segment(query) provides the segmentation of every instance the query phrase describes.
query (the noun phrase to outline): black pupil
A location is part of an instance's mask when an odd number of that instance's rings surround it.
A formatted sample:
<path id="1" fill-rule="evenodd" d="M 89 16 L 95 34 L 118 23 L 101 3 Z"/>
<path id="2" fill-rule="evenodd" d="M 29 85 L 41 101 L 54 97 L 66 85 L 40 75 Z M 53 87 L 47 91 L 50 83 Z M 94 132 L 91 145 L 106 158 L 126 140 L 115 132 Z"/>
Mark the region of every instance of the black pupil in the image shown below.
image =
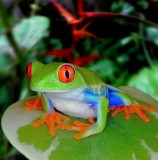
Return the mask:
<path id="1" fill-rule="evenodd" d="M 69 78 L 69 73 L 66 69 L 65 75 L 68 80 Z"/>

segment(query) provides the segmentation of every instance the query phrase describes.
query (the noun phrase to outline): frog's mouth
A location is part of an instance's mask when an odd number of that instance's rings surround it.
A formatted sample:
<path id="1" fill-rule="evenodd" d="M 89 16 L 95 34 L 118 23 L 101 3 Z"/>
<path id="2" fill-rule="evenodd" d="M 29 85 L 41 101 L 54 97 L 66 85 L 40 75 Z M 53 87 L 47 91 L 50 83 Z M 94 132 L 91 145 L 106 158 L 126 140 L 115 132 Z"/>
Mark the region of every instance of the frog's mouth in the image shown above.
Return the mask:
<path id="1" fill-rule="evenodd" d="M 45 96 L 50 98 L 51 97 L 65 99 L 63 98 L 70 99 L 81 99 L 79 98 L 83 99 L 80 97 L 83 97 L 84 93 L 83 94 L 83 89 L 79 88 L 78 89 L 66 90 L 51 91 L 47 92 L 43 92 Z M 43 94 L 41 93 L 39 92 L 39 94 Z"/>
<path id="2" fill-rule="evenodd" d="M 59 93 L 68 92 L 73 90 L 75 89 L 63 90 L 48 90 L 50 89 L 46 90 L 48 89 L 44 90 L 40 89 L 31 88 L 32 91 L 37 92 L 40 94 L 41 93 Z"/>
<path id="3" fill-rule="evenodd" d="M 72 91 L 70 90 L 66 90 L 62 91 L 54 91 L 44 92 L 45 95 L 59 95 L 57 96 L 61 95 L 65 95 L 66 93 L 66 95 L 70 94 L 73 90 Z"/>
<path id="4" fill-rule="evenodd" d="M 80 91 L 84 89 L 81 87 L 69 89 L 62 89 L 64 90 L 60 89 L 62 90 L 48 89 L 39 89 L 32 87 L 31 86 L 31 90 L 39 93 L 39 94 L 42 93 L 67 93 L 77 91 L 81 92 Z"/>
<path id="5" fill-rule="evenodd" d="M 62 90 L 64 91 L 58 90 L 60 91 L 35 91 L 39 93 L 38 94 L 40 97 L 43 93 L 46 97 L 54 96 L 52 97 L 62 97 L 64 95 L 68 95 L 70 91 L 68 90 Z"/>

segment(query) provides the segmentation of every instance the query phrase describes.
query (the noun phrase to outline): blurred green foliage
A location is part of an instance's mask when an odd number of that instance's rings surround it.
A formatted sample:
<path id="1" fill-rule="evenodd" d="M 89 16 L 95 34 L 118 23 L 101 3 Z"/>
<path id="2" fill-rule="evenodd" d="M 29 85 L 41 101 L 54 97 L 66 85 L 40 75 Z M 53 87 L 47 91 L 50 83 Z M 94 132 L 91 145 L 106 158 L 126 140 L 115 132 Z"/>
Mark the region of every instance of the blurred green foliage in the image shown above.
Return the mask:
<path id="1" fill-rule="evenodd" d="M 85 10 L 94 11 L 107 11 L 135 16 L 137 19 L 117 17 L 117 18 L 104 17 L 100 18 L 91 19 L 91 23 L 88 27 L 87 30 L 98 37 L 98 39 L 90 38 L 84 38 L 79 41 L 72 53 L 72 57 L 78 58 L 87 55 L 93 55 L 97 54 L 101 56 L 99 60 L 88 63 L 85 66 L 93 70 L 106 82 L 115 86 L 124 85 L 132 85 L 158 99 L 158 61 L 157 63 L 158 53 L 158 2 L 153 0 L 148 1 L 137 0 L 139 1 L 126 0 L 106 1 L 102 0 L 92 1 L 84 0 Z M 55 56 L 42 56 L 43 53 L 51 50 L 70 47 L 72 42 L 72 35 L 71 28 L 56 10 L 49 1 L 26 1 L 22 0 L 18 1 L 11 0 L 6 2 L 1 0 L 0 4 L 6 14 L 6 18 L 3 14 L 1 9 L 0 28 L 0 94 L 0 118 L 8 106 L 18 100 L 27 97 L 35 93 L 30 92 L 29 87 L 29 83 L 25 75 L 25 67 L 29 61 L 38 60 L 47 63 L 58 61 L 66 61 L 66 59 Z M 21 159 L 21 155 L 14 150 L 6 139 L 1 130 L 0 131 L 0 159 L 6 160 L 9 159 Z M 75 15 L 77 14 L 76 7 L 76 1 L 61 1 L 59 2 L 68 10 Z M 16 45 L 16 46 L 7 39 L 12 32 Z M 21 55 L 15 52 L 17 46 Z M 6 20 L 9 24 L 9 26 L 6 25 Z"/>

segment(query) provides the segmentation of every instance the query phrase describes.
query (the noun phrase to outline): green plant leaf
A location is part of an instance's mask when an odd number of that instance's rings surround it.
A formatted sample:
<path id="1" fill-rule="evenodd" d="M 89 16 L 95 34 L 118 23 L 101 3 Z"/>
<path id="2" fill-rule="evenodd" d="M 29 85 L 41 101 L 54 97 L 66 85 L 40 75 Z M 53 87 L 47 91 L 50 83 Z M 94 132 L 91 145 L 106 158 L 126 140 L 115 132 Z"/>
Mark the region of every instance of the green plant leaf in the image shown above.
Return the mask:
<path id="1" fill-rule="evenodd" d="M 100 60 L 89 67 L 89 68 L 99 75 L 101 77 L 102 77 L 103 80 L 107 82 L 108 81 L 116 81 L 116 79 L 115 75 L 118 71 L 117 65 L 112 61 L 107 59 L 103 59 L 105 60 Z"/>
<path id="2" fill-rule="evenodd" d="M 16 41 L 20 47 L 21 48 L 26 50 L 32 48 L 40 39 L 46 35 L 47 35 L 47 30 L 49 26 L 49 19 L 43 16 L 33 16 L 27 19 L 24 19 L 18 24 L 13 28 L 13 34 L 15 38 Z M 1 35 L 0 38 L 0 43 L 1 53 L 2 51 L 5 52 L 6 50 L 10 50 L 7 48 L 10 48 L 9 44 L 5 35 Z"/>
<path id="3" fill-rule="evenodd" d="M 150 28 L 146 28 L 146 31 L 148 35 L 148 37 L 154 41 L 157 46 L 158 44 L 158 29 L 153 27 L 148 27 Z"/>
<path id="4" fill-rule="evenodd" d="M 4 132 L 6 136 L 12 144 L 14 146 L 29 159 L 32 160 L 38 159 L 39 160 L 73 160 L 75 159 L 80 160 L 84 159 L 93 160 L 122 160 L 126 159 L 131 160 L 154 160 L 158 159 L 158 113 L 147 113 L 150 118 L 151 118 L 151 122 L 147 123 L 141 120 L 135 115 L 133 114 L 130 120 L 125 120 L 122 113 L 115 117 L 111 117 L 109 113 L 106 128 L 100 133 L 96 135 L 91 136 L 78 141 L 73 138 L 74 131 L 70 131 L 58 130 L 57 136 L 51 136 L 48 132 L 48 130 L 45 124 L 37 128 L 31 126 L 31 122 L 43 116 L 43 111 L 27 111 L 23 109 L 24 105 L 24 102 L 35 98 L 35 97 L 29 99 L 17 102 L 9 107 L 5 113 L 2 119 L 2 127 Z"/>
<path id="5" fill-rule="evenodd" d="M 128 86 L 129 86 L 139 89 L 139 90 L 144 92 L 145 93 L 146 93 L 154 98 L 158 100 L 158 67 L 156 66 L 151 67 L 153 68 L 145 68 L 141 69 L 138 73 L 132 76 L 131 77 L 128 82 Z"/>

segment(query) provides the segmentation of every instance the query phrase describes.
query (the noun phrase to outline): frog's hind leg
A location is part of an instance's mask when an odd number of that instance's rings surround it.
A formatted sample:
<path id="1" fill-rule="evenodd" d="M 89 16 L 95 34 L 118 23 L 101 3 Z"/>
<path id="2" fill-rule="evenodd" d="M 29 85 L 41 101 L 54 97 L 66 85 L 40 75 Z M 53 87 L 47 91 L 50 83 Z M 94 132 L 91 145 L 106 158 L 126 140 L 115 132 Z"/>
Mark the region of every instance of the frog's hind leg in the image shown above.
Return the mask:
<path id="1" fill-rule="evenodd" d="M 149 122 L 150 120 L 150 118 L 142 111 L 147 111 L 151 112 L 155 111 L 155 108 L 147 106 L 140 106 L 137 104 L 133 103 L 129 106 L 125 106 L 115 107 L 112 112 L 111 115 L 114 116 L 118 115 L 121 111 L 123 111 L 125 116 L 125 119 L 130 119 L 131 113 L 135 113 L 144 121 Z"/>
<path id="2" fill-rule="evenodd" d="M 118 115 L 120 112 L 124 112 L 125 118 L 126 119 L 130 119 L 131 115 L 131 113 L 136 113 L 143 121 L 148 122 L 150 121 L 150 118 L 142 111 L 147 111 L 151 112 L 155 111 L 155 108 L 148 106 L 141 106 L 138 102 L 134 101 L 134 100 L 124 93 L 121 92 L 117 93 L 119 92 L 111 94 L 111 101 L 115 101 L 110 104 L 110 105 L 114 105 L 109 107 L 109 111 L 111 111 L 112 109 L 112 111 L 111 115 L 114 116 Z"/>
<path id="3" fill-rule="evenodd" d="M 41 98 L 37 98 L 37 99 L 30 101 L 26 101 L 25 104 L 24 109 L 27 110 L 31 110 L 36 109 L 43 110 L 43 108 Z"/>
<path id="4" fill-rule="evenodd" d="M 155 108 L 148 106 L 140 106 L 140 105 L 136 103 L 132 103 L 129 107 L 125 107 L 130 109 L 128 109 L 130 113 L 136 113 L 143 121 L 148 122 L 150 121 L 150 118 L 142 111 L 147 111 L 151 112 L 155 111 Z"/>

